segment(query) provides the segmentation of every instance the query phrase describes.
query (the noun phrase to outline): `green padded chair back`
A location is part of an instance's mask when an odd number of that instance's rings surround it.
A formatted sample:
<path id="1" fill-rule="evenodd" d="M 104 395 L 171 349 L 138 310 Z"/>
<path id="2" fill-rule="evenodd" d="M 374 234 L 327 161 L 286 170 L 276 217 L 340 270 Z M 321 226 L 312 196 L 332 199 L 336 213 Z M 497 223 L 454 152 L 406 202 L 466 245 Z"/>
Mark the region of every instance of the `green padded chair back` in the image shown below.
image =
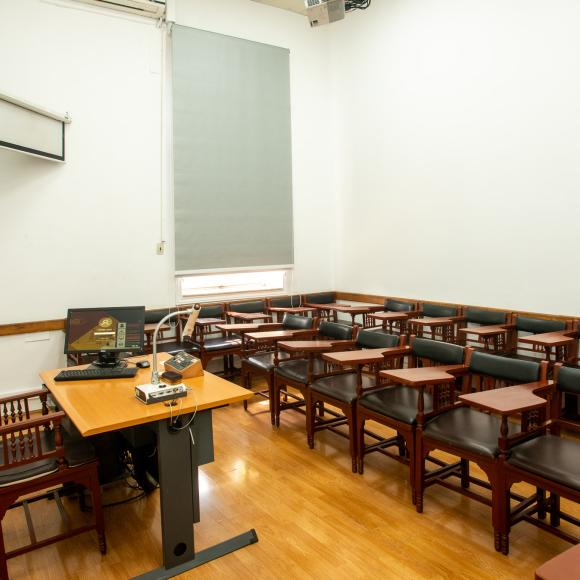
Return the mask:
<path id="1" fill-rule="evenodd" d="M 256 301 L 251 301 L 239 303 L 234 303 L 229 305 L 229 311 L 244 313 L 260 313 L 265 311 L 266 306 L 264 300 L 258 300 Z"/>
<path id="2" fill-rule="evenodd" d="M 305 294 L 305 302 L 315 304 L 327 304 L 336 302 L 336 292 L 324 292 L 326 293 L 321 293 Z"/>
<path id="3" fill-rule="evenodd" d="M 432 317 L 443 318 L 451 316 L 457 316 L 458 312 L 458 308 L 454 307 L 432 304 L 424 304 L 422 308 L 424 316 L 428 317 Z"/>
<path id="4" fill-rule="evenodd" d="M 162 318 L 171 312 L 171 308 L 166 308 L 164 309 L 160 309 L 145 311 L 145 316 L 144 320 L 146 324 L 158 323 Z"/>
<path id="5" fill-rule="evenodd" d="M 527 332 L 535 334 L 559 331 L 565 329 L 566 325 L 565 321 L 554 320 L 550 320 L 535 318 L 521 316 L 517 316 L 516 323 L 516 329 L 519 331 Z"/>
<path id="6" fill-rule="evenodd" d="M 482 325 L 488 325 L 505 324 L 507 319 L 507 313 L 468 307 L 465 312 L 466 321 Z"/>
<path id="7" fill-rule="evenodd" d="M 415 356 L 419 358 L 426 358 L 437 363 L 447 365 L 458 364 L 462 364 L 464 360 L 464 348 L 458 345 L 422 338 L 414 338 L 412 345 L 412 351 Z"/>
<path id="8" fill-rule="evenodd" d="M 222 318 L 224 313 L 223 305 L 220 304 L 218 305 L 202 306 L 200 310 L 199 317 L 202 318 Z"/>
<path id="9" fill-rule="evenodd" d="M 352 339 L 353 331 L 353 327 L 338 323 L 323 321 L 319 327 L 319 332 L 320 336 L 325 337 L 330 339 L 343 340 L 347 340 Z"/>
<path id="10" fill-rule="evenodd" d="M 508 358 L 478 351 L 472 354 L 469 368 L 471 372 L 509 381 L 518 384 L 533 382 L 538 381 L 540 374 L 540 363 L 531 361 Z"/>
<path id="11" fill-rule="evenodd" d="M 285 308 L 298 307 L 301 303 L 301 299 L 300 295 L 295 295 L 291 296 L 278 297 L 270 299 L 270 306 L 278 308 Z"/>
<path id="12" fill-rule="evenodd" d="M 314 320 L 313 318 L 304 316 L 294 315 L 287 313 L 284 316 L 282 323 L 283 327 L 290 330 L 297 329 L 309 329 L 313 328 Z"/>
<path id="13" fill-rule="evenodd" d="M 399 336 L 394 335 L 382 332 L 378 332 L 369 330 L 361 330 L 357 336 L 356 345 L 361 348 L 388 348 L 397 346 L 399 343 Z"/>
<path id="14" fill-rule="evenodd" d="M 404 312 L 408 312 L 414 310 L 415 306 L 411 303 L 403 301 L 391 299 L 386 299 L 384 303 L 384 307 L 385 311 Z"/>
<path id="15" fill-rule="evenodd" d="M 557 386 L 558 390 L 580 396 L 580 368 L 568 367 L 561 367 L 558 372 Z"/>

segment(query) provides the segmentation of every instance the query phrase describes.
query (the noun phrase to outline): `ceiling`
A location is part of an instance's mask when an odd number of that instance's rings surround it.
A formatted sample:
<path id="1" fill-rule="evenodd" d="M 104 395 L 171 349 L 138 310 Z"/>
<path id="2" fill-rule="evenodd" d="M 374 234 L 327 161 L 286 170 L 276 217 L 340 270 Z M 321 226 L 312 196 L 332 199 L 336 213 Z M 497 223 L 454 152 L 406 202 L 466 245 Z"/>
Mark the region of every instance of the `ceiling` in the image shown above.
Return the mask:
<path id="1" fill-rule="evenodd" d="M 306 13 L 305 5 L 304 0 L 253 0 L 253 1 L 269 5 L 287 10 L 305 15 Z"/>

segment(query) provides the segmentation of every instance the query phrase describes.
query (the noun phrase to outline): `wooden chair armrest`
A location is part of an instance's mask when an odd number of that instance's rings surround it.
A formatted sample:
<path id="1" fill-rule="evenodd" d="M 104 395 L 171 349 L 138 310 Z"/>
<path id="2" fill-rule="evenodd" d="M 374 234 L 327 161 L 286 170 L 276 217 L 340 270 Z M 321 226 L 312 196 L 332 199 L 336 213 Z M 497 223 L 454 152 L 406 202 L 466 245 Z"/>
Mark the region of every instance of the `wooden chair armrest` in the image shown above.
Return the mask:
<path id="1" fill-rule="evenodd" d="M 466 316 L 462 315 L 457 315 L 459 316 L 452 316 L 446 317 L 449 319 L 453 321 L 454 322 L 462 322 L 466 320 Z"/>
<path id="2" fill-rule="evenodd" d="M 258 332 L 262 332 L 279 330 L 283 330 L 284 328 L 282 323 L 256 323 L 259 324 L 259 328 Z"/>
<path id="3" fill-rule="evenodd" d="M 340 341 L 333 342 L 331 346 L 331 351 L 339 351 L 353 349 L 356 345 L 356 341 L 354 340 L 338 340 Z"/>
<path id="4" fill-rule="evenodd" d="M 26 429 L 49 424 L 53 422 L 60 423 L 61 421 L 66 415 L 62 410 L 37 417 L 16 422 L 0 426 L 0 436 L 6 435 L 15 432 L 19 432 Z"/>
<path id="5" fill-rule="evenodd" d="M 389 347 L 383 352 L 383 356 L 385 360 L 391 358 L 403 356 L 403 357 L 411 355 L 411 346 L 397 346 L 395 347 Z"/>
<path id="6" fill-rule="evenodd" d="M 37 389 L 9 396 L 0 398 L 0 404 L 8 403 L 14 401 L 28 399 L 44 395 L 48 396 L 49 392 L 46 388 Z"/>

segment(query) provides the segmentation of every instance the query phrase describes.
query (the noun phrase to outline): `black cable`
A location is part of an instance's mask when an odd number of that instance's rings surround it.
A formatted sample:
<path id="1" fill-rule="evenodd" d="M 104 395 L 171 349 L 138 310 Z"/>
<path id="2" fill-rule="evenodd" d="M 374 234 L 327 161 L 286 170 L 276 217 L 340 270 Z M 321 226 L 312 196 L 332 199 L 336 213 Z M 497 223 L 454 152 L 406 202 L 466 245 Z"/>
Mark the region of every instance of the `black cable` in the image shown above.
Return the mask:
<path id="1" fill-rule="evenodd" d="M 345 12 L 350 12 L 356 10 L 365 10 L 369 8 L 371 4 L 371 0 L 345 0 Z"/>

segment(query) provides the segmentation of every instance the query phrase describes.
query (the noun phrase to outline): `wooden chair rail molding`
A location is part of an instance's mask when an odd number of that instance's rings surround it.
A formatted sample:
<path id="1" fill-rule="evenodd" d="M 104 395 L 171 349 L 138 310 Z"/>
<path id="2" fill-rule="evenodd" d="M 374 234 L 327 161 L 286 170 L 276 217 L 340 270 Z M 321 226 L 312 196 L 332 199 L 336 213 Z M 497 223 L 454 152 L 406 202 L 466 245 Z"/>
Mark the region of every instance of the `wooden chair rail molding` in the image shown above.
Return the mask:
<path id="1" fill-rule="evenodd" d="M 512 309 L 506 309 L 475 305 L 465 304 L 451 303 L 414 298 L 393 296 L 389 295 L 388 298 L 405 301 L 412 301 L 421 304 L 427 303 L 455 307 L 474 308 L 499 312 L 503 312 L 514 313 L 523 316 L 554 320 L 571 320 L 580 321 L 580 317 L 575 315 L 560 315 L 523 311 Z M 373 295 L 367 294 L 348 292 L 336 291 L 337 300 L 343 300 L 357 302 L 367 302 L 373 304 L 383 304 L 386 296 Z"/>
<path id="2" fill-rule="evenodd" d="M 65 327 L 65 319 L 56 319 L 52 320 L 36 321 L 14 323 L 0 324 L 0 336 L 7 336 L 60 330 L 64 331 Z M 451 303 L 435 301 L 423 300 L 405 297 L 390 296 L 388 297 L 397 300 L 418 302 L 420 304 L 426 303 L 457 307 L 459 306 L 504 312 L 512 312 L 519 315 L 546 319 L 559 320 L 573 320 L 580 323 L 580 317 L 572 315 L 557 315 L 505 309 L 482 306 Z M 376 304 L 383 304 L 386 296 L 375 295 L 340 291 L 336 291 L 336 299 L 340 300 Z M 167 308 L 154 308 L 147 311 L 158 311 L 163 310 L 167 311 Z M 210 306 L 218 303 L 213 301 L 202 306 Z M 180 305 L 181 309 L 187 305 Z"/>
<path id="3" fill-rule="evenodd" d="M 13 335 L 34 333 L 60 330 L 64 331 L 65 327 L 65 319 L 57 319 L 53 320 L 38 321 L 4 324 L 0 325 L 0 336 L 9 336 Z"/>

